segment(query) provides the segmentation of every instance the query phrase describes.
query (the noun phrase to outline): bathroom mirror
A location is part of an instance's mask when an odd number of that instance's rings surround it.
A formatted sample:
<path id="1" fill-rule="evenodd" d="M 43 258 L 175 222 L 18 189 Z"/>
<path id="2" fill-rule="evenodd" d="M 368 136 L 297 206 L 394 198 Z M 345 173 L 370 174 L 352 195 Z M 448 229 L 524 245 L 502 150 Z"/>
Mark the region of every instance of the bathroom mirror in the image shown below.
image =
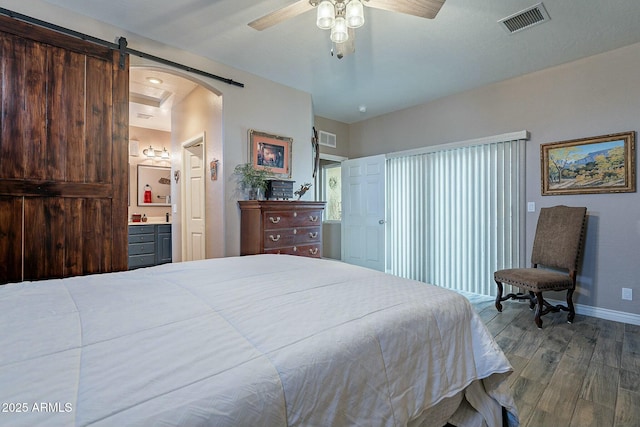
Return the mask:
<path id="1" fill-rule="evenodd" d="M 137 194 L 138 206 L 170 206 L 171 202 L 171 168 L 167 167 L 143 165 L 138 165 L 137 172 Z"/>

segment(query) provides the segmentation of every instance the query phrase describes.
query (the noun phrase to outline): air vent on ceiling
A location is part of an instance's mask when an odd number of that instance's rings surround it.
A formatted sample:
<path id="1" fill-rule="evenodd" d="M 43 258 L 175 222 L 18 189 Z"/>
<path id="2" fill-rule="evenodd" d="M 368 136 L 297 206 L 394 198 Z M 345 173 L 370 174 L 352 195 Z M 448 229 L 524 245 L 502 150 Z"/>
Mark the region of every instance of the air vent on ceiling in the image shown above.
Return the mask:
<path id="1" fill-rule="evenodd" d="M 550 18 L 542 2 L 537 4 L 517 13 L 502 19 L 498 21 L 505 30 L 510 34 L 512 34 L 539 24 L 549 21 Z"/>
<path id="2" fill-rule="evenodd" d="M 319 144 L 322 145 L 334 148 L 336 148 L 336 135 L 331 133 L 320 130 L 319 133 Z"/>

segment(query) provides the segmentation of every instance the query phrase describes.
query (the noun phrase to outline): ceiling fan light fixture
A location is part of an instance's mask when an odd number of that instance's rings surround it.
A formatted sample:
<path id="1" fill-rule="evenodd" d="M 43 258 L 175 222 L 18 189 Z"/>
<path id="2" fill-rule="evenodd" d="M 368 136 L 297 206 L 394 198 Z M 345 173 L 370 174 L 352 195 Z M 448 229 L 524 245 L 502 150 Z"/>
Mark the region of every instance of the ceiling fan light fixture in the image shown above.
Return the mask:
<path id="1" fill-rule="evenodd" d="M 364 13 L 364 8 L 362 2 L 359 0 L 351 0 L 346 6 L 346 20 L 348 28 L 358 28 L 365 24 Z"/>
<path id="2" fill-rule="evenodd" d="M 345 17 L 340 16 L 335 18 L 335 24 L 332 28 L 330 37 L 332 42 L 337 43 L 343 43 L 347 41 L 349 36 L 348 35 L 348 29 Z"/>
<path id="3" fill-rule="evenodd" d="M 316 24 L 318 28 L 326 30 L 331 29 L 334 27 L 336 19 L 335 7 L 333 3 L 328 0 L 323 0 L 317 7 L 317 19 Z"/>

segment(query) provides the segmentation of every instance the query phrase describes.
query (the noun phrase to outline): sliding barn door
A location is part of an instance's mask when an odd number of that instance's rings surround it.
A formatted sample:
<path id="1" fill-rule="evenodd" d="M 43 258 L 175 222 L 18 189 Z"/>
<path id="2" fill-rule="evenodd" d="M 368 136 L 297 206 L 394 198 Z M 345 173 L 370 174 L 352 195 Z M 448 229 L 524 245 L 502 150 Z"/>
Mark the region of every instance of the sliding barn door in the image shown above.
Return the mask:
<path id="1" fill-rule="evenodd" d="M 128 61 L 126 56 L 121 66 L 118 52 L 8 18 L 0 18 L 0 283 L 63 277 L 127 269 L 127 220 Z"/>

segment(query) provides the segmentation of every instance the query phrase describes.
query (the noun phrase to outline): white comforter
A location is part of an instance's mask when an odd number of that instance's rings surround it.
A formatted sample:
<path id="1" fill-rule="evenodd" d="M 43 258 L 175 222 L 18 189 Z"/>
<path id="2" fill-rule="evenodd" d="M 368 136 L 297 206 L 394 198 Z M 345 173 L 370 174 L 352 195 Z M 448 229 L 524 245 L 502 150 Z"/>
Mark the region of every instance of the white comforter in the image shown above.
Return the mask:
<path id="1" fill-rule="evenodd" d="M 134 271 L 0 286 L 0 425 L 23 426 L 153 426 L 405 426 L 427 408 L 473 384 L 484 384 L 475 395 L 471 391 L 466 398 L 495 412 L 484 416 L 488 425 L 495 423 L 497 401 L 514 411 L 512 400 L 497 387 L 512 368 L 465 298 L 452 291 L 333 261 L 278 255 L 261 255 L 172 264 Z"/>

